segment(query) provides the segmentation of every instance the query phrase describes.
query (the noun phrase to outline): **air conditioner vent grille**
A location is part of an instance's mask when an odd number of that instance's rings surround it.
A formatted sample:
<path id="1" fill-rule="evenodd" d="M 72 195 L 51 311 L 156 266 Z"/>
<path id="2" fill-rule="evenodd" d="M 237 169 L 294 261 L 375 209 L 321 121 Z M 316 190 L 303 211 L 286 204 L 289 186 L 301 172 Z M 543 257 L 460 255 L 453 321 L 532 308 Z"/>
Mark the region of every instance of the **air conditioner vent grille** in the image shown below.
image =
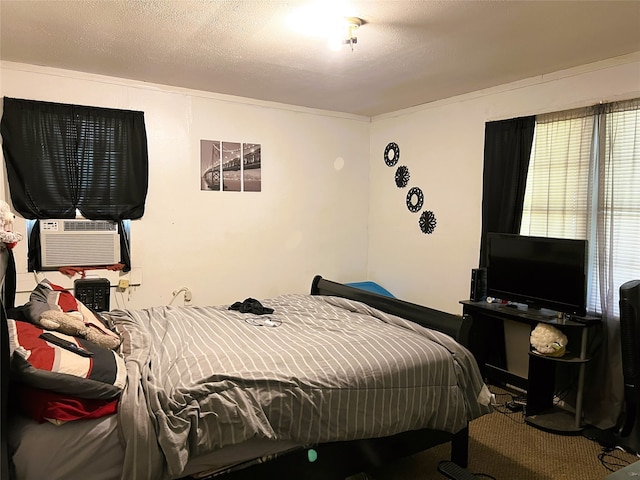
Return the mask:
<path id="1" fill-rule="evenodd" d="M 119 262 L 119 244 L 115 236 L 106 236 L 102 234 L 98 234 L 92 235 L 88 234 L 78 235 L 73 233 L 69 233 L 65 235 L 47 236 L 46 252 L 43 259 L 44 266 L 96 266 L 111 265 Z"/>
<path id="2" fill-rule="evenodd" d="M 83 220 L 79 221 L 75 220 L 64 220 L 63 230 L 67 232 L 80 231 L 117 231 L 117 226 L 116 222 L 99 220 L 93 221 L 89 221 Z"/>

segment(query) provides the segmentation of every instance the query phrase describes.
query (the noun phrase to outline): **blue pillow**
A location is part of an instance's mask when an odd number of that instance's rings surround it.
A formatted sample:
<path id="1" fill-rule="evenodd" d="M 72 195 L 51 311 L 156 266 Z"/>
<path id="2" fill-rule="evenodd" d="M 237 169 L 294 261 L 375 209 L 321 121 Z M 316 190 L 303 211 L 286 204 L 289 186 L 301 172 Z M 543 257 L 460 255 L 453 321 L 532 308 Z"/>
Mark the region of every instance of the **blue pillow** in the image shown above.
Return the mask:
<path id="1" fill-rule="evenodd" d="M 363 282 L 359 282 L 347 283 L 346 285 L 365 290 L 375 293 L 393 298 L 397 298 L 387 290 L 378 284 L 374 282 L 370 281 L 365 281 Z"/>

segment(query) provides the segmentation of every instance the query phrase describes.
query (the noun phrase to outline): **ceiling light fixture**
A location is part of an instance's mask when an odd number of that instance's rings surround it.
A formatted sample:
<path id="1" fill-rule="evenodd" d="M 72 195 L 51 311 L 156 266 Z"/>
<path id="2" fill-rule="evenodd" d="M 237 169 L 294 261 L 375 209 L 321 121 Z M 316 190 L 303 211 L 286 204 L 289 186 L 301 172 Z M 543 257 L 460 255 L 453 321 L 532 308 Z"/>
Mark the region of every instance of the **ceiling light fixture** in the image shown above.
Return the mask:
<path id="1" fill-rule="evenodd" d="M 358 41 L 356 31 L 366 22 L 358 17 L 344 16 L 344 13 L 340 14 L 339 10 L 343 10 L 338 2 L 326 0 L 322 2 L 312 4 L 304 8 L 293 11 L 288 17 L 288 23 L 290 27 L 301 34 L 326 38 L 330 49 L 335 50 L 340 50 L 343 45 L 350 45 L 352 50 Z"/>
<path id="2" fill-rule="evenodd" d="M 330 49 L 336 51 L 340 50 L 343 45 L 349 45 L 353 52 L 354 46 L 358 41 L 356 32 L 360 26 L 364 24 L 363 20 L 357 17 L 344 17 L 335 23 L 333 28 L 330 31 L 328 38 L 328 44 Z"/>
<path id="3" fill-rule="evenodd" d="M 357 17 L 345 17 L 346 33 L 345 37 L 343 41 L 344 44 L 350 45 L 352 52 L 357 41 L 356 32 L 359 27 L 363 25 L 363 20 Z"/>

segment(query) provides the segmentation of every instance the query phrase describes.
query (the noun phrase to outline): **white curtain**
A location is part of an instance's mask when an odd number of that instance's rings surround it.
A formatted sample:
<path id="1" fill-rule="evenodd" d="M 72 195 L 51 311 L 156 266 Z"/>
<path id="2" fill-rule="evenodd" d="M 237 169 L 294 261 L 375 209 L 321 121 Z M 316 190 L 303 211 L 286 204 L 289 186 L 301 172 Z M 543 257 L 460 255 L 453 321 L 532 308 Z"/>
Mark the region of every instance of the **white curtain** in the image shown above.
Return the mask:
<path id="1" fill-rule="evenodd" d="M 608 428 L 616 425 L 623 403 L 623 386 L 620 350 L 619 315 L 619 287 L 627 281 L 640 278 L 640 99 L 633 100 L 550 114 L 537 117 L 534 144 L 527 181 L 521 234 L 555 237 L 588 239 L 590 252 L 588 300 L 588 310 L 603 315 L 602 333 L 595 338 L 598 354 L 588 366 L 588 378 L 584 401 L 586 421 L 601 428 Z"/>

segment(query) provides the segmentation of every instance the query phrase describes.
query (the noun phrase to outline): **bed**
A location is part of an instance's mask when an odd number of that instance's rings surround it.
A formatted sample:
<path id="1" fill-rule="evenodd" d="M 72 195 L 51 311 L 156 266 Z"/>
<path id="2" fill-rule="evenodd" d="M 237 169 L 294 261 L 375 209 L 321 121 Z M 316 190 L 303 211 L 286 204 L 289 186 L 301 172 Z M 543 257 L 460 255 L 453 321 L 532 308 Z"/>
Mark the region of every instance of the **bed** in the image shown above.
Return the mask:
<path id="1" fill-rule="evenodd" d="M 452 461 L 467 466 L 468 422 L 490 411 L 490 396 L 467 344 L 471 320 L 315 276 L 309 295 L 292 294 L 261 300 L 247 299 L 220 306 L 196 307 L 162 306 L 138 310 L 115 310 L 101 315 L 124 340 L 114 358 L 120 390 L 110 381 L 96 388 L 100 406 L 117 404 L 117 412 L 56 425 L 51 421 L 40 422 L 5 407 L 23 387 L 24 375 L 16 374 L 15 354 L 10 358 L 7 337 L 15 340 L 17 320 L 3 318 L 2 373 L 11 368 L 13 382 L 9 385 L 3 380 L 3 459 L 8 459 L 18 479 L 52 478 L 133 479 L 193 478 L 206 479 L 279 478 L 342 479 L 442 443 L 451 442 Z M 113 399 L 112 387 L 119 391 Z M 19 316 L 14 310 L 7 317 Z"/>

